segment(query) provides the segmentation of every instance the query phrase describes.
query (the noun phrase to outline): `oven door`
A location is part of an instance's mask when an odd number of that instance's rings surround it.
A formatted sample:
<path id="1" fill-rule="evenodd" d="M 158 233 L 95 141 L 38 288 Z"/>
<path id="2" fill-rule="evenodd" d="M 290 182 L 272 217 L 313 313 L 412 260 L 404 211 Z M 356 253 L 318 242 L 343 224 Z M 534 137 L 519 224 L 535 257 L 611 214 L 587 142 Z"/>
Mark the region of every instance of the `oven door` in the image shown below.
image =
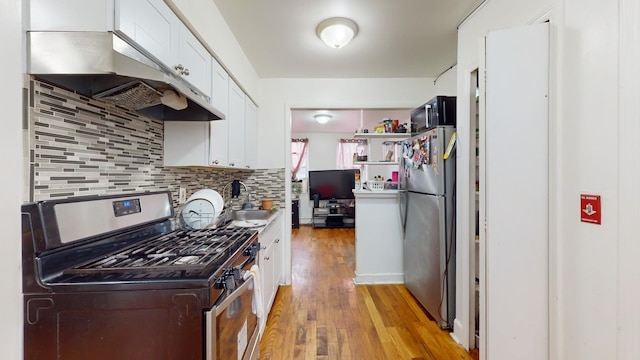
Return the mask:
<path id="1" fill-rule="evenodd" d="M 240 360 L 257 359 L 259 350 L 257 346 L 259 333 L 258 328 L 258 319 L 252 308 L 252 304 L 255 294 L 254 279 L 252 275 L 222 301 L 211 310 L 206 312 L 206 360 Z"/>

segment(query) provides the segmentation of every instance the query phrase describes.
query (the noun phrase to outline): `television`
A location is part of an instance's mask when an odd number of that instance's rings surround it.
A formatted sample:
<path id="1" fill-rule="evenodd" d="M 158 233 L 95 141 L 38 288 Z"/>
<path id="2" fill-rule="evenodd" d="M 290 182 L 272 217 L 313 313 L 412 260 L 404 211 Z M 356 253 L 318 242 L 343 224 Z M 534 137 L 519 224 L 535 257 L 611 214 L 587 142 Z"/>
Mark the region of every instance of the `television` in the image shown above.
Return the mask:
<path id="1" fill-rule="evenodd" d="M 309 195 L 312 199 L 315 193 L 319 195 L 319 200 L 324 200 L 355 199 L 354 195 L 352 191 L 355 187 L 355 180 L 356 174 L 361 170 L 355 169 L 346 169 L 342 170 L 321 170 L 309 171 L 309 176 L 308 180 L 309 186 Z"/>

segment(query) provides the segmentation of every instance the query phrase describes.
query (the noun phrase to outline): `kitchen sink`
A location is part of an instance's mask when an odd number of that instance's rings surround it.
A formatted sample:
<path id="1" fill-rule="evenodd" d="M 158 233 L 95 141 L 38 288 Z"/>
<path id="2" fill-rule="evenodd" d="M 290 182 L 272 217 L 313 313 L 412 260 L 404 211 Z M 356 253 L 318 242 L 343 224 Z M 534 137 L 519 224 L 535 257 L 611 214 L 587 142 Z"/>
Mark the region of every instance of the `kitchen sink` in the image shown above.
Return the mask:
<path id="1" fill-rule="evenodd" d="M 270 210 L 254 209 L 256 210 L 250 209 L 252 210 L 237 210 L 233 211 L 231 216 L 232 220 L 265 220 L 269 219 L 272 215 L 276 213 L 276 211 Z"/>

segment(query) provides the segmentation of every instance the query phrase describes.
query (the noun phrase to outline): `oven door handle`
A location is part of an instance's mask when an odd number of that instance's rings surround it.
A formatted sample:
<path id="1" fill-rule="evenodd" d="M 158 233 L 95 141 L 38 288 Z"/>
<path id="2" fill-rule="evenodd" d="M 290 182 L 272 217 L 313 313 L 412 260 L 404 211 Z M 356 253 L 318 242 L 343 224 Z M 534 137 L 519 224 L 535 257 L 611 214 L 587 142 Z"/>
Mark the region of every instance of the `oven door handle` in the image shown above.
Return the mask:
<path id="1" fill-rule="evenodd" d="M 241 286 L 236 289 L 227 297 L 219 304 L 215 306 L 215 313 L 216 317 L 220 315 L 223 311 L 225 311 L 229 305 L 246 291 L 248 287 L 252 285 L 254 280 L 253 274 L 245 280 Z"/>

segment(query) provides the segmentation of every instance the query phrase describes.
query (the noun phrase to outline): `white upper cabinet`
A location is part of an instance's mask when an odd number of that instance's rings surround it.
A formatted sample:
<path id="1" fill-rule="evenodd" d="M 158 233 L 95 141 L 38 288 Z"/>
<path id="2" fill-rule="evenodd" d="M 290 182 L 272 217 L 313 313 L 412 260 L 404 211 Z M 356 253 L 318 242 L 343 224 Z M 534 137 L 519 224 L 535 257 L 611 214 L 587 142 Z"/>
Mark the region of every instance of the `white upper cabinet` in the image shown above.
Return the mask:
<path id="1" fill-rule="evenodd" d="M 28 3 L 29 8 L 26 28 L 32 31 L 94 31 L 101 32 L 113 30 L 113 0 L 58 0 L 54 1 L 48 0 L 30 0 Z"/>
<path id="2" fill-rule="evenodd" d="M 229 146 L 229 166 L 237 168 L 245 168 L 246 163 L 245 156 L 245 95 L 241 88 L 231 78 L 229 81 L 229 108 L 227 114 L 227 118 L 229 129 L 229 134 L 228 138 Z"/>
<path id="3" fill-rule="evenodd" d="M 211 96 L 211 55 L 206 49 L 162 0 L 115 0 L 115 30 L 135 43 L 138 47 L 157 59 L 194 87 L 197 92 L 207 96 Z"/>
<path id="4" fill-rule="evenodd" d="M 190 31 L 187 27 L 181 24 L 180 29 L 180 40 L 179 63 L 173 67 L 182 77 L 197 88 L 199 92 L 207 96 L 211 96 L 211 86 L 212 56 Z"/>
<path id="5" fill-rule="evenodd" d="M 211 127 L 211 134 L 210 161 L 212 166 L 228 166 L 229 160 L 229 123 L 228 116 L 224 120 L 220 120 L 212 122 Z M 211 104 L 227 116 L 229 104 L 229 77 L 227 73 L 217 61 L 213 58 L 212 63 L 212 77 Z"/>
<path id="6" fill-rule="evenodd" d="M 229 141 L 228 137 L 229 131 L 229 120 L 225 119 L 225 120 L 212 121 L 210 128 L 210 136 L 211 140 L 210 149 L 210 164 L 208 165 L 225 167 L 229 166 Z"/>
<path id="7" fill-rule="evenodd" d="M 219 63 L 214 59 L 212 59 L 211 66 L 211 74 L 212 78 L 211 83 L 211 105 L 226 115 L 228 111 L 229 87 L 229 75 Z"/>
<path id="8" fill-rule="evenodd" d="M 179 47 L 180 29 L 183 25 L 179 19 L 162 0 L 115 0 L 115 30 L 133 41 L 142 49 L 156 58 L 165 65 L 172 68 L 179 63 Z"/>
<path id="9" fill-rule="evenodd" d="M 257 168 L 256 159 L 257 161 L 257 151 L 256 147 L 257 139 L 257 128 L 258 122 L 257 107 L 249 98 L 245 96 L 245 168 L 253 169 Z"/>
<path id="10" fill-rule="evenodd" d="M 209 153 L 210 139 L 209 135 L 210 129 L 210 124 L 218 122 L 198 121 L 164 121 L 164 133 L 163 162 L 164 166 L 205 166 L 209 165 Z"/>

